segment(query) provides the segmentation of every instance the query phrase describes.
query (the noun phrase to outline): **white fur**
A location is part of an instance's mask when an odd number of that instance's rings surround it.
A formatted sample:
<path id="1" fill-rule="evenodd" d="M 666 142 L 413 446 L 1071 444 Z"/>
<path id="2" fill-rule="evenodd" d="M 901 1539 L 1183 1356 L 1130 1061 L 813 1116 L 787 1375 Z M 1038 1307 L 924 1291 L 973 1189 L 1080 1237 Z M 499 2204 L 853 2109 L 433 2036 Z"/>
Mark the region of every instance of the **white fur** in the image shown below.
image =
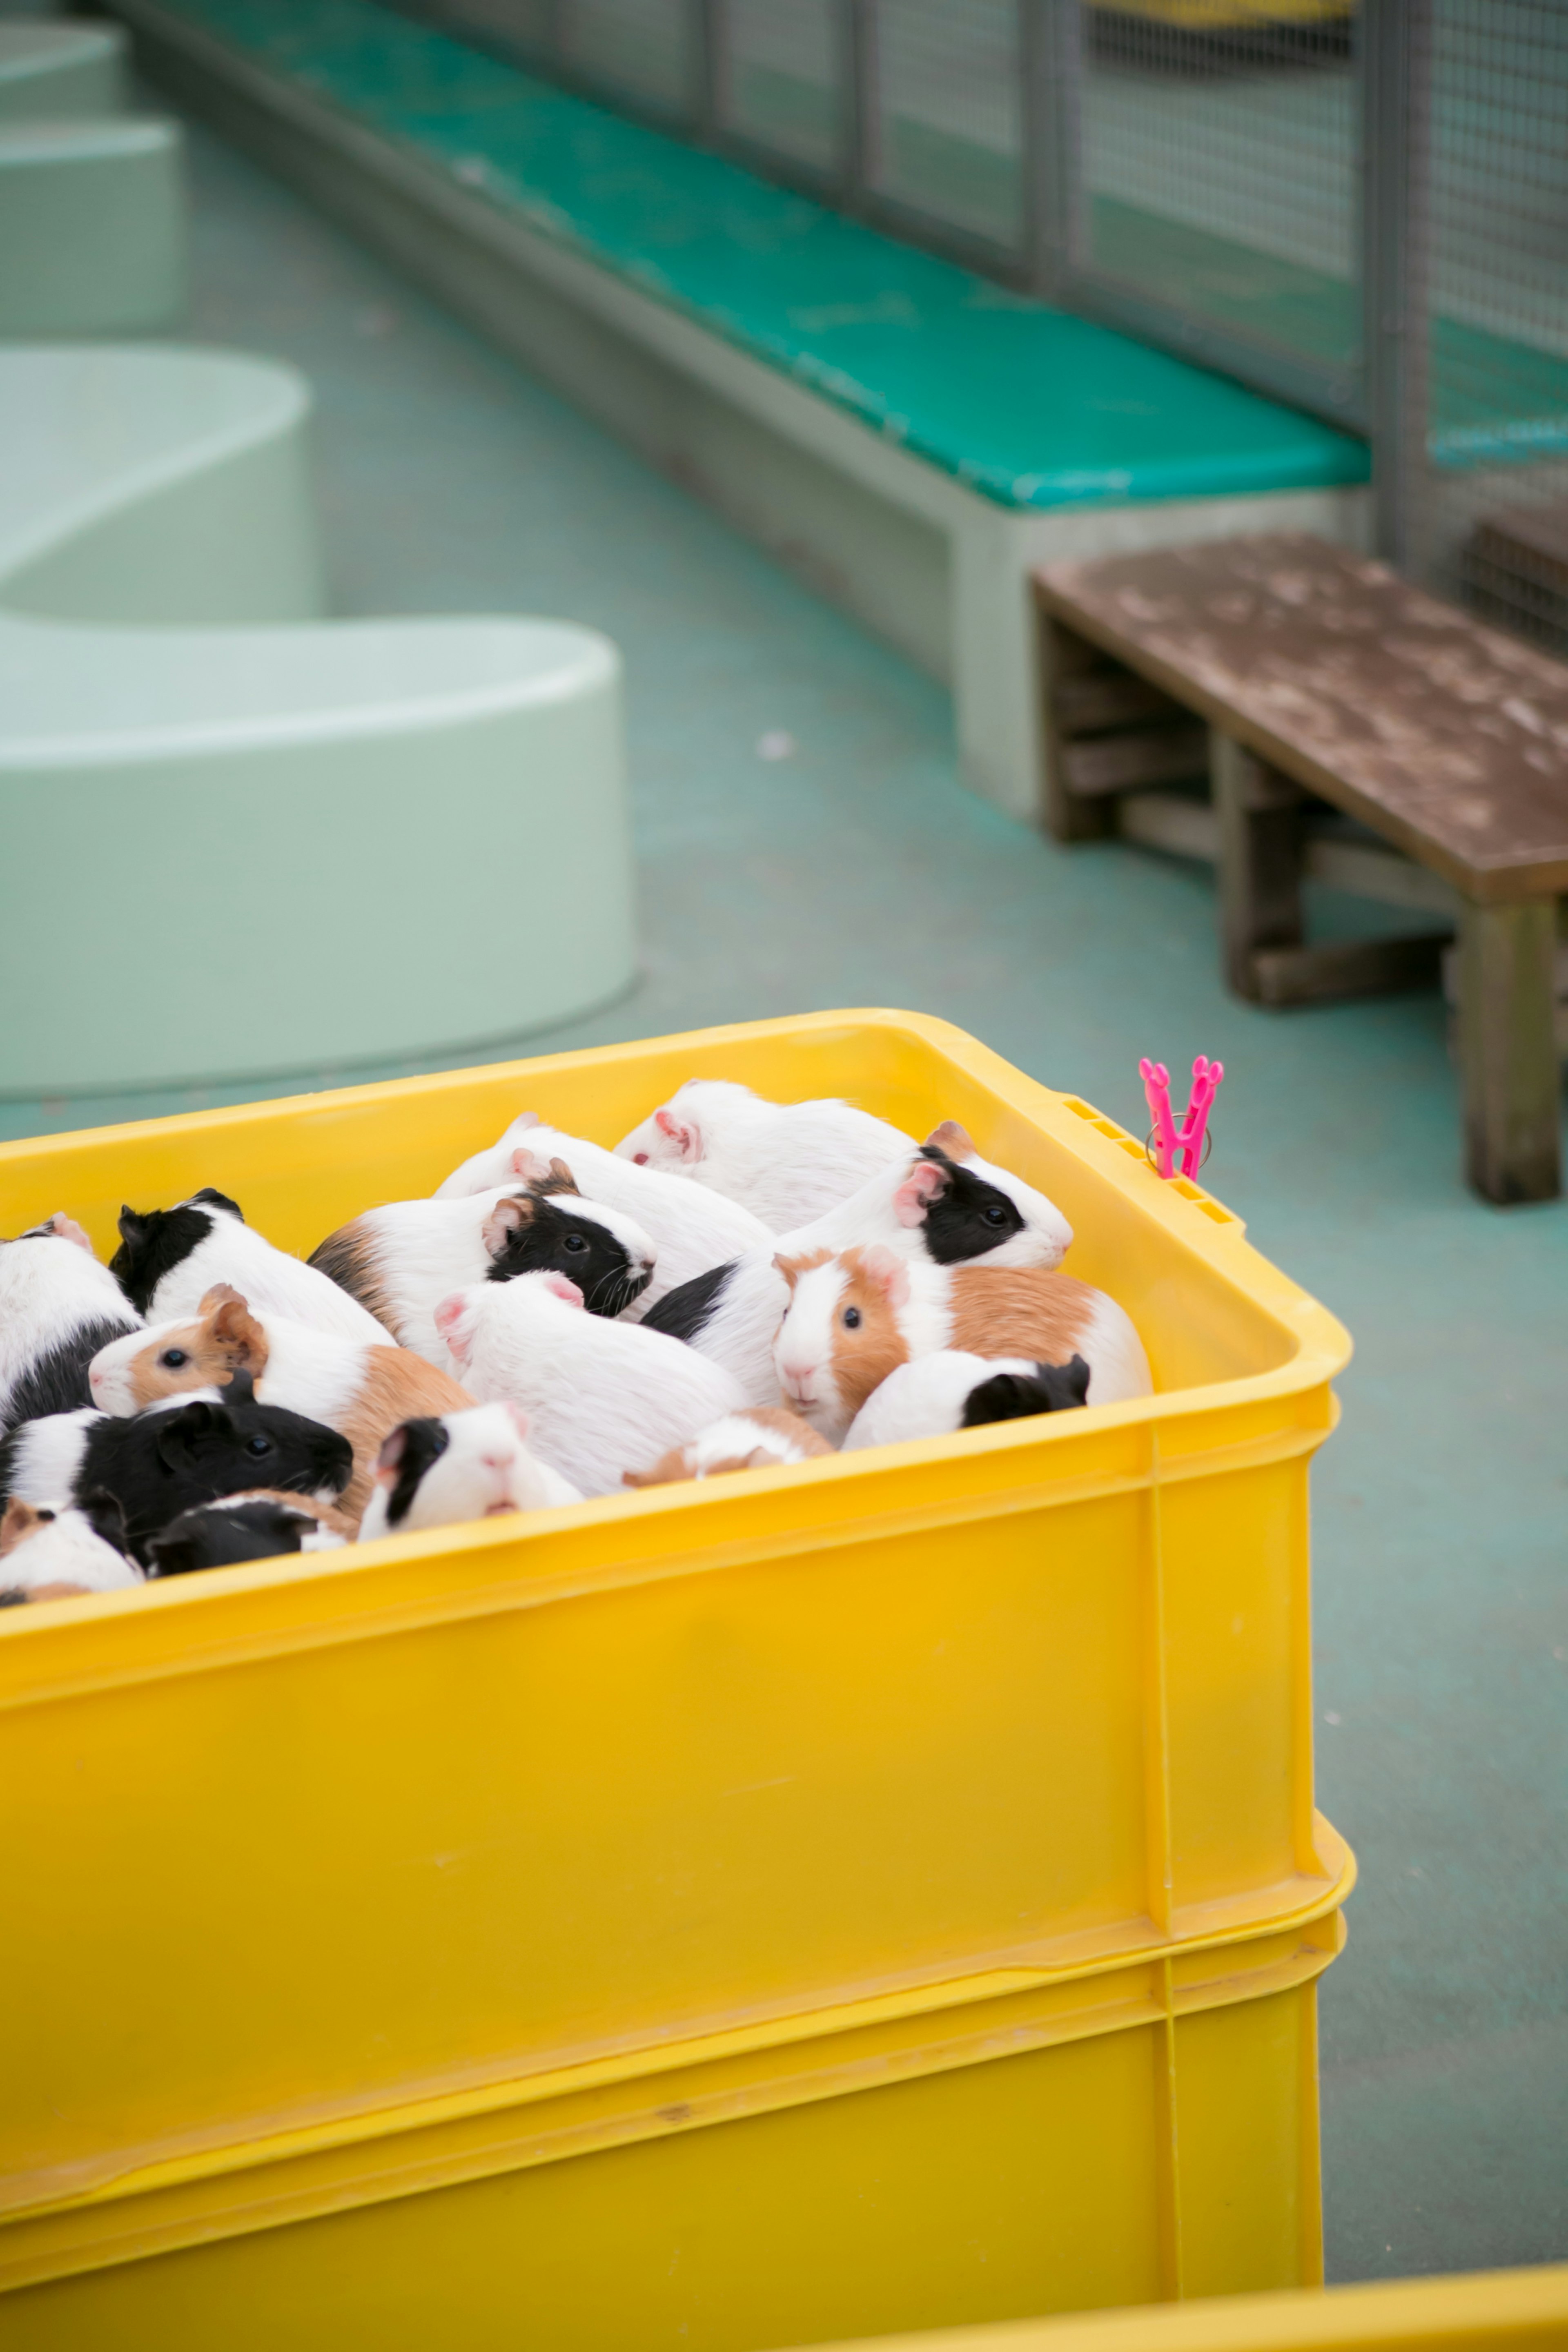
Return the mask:
<path id="1" fill-rule="evenodd" d="M 904 1362 L 884 1380 L 861 1407 L 841 1444 L 844 1452 L 948 1434 L 962 1427 L 968 1399 L 975 1387 L 999 1373 L 1036 1374 L 1035 1362 L 1022 1358 L 985 1359 L 964 1350 L 940 1349 Z"/>
<path id="2" fill-rule="evenodd" d="M 210 1218 L 210 1234 L 161 1280 L 149 1301 L 148 1324 L 193 1319 L 204 1293 L 215 1284 L 227 1283 L 244 1294 L 253 1312 L 285 1315 L 319 1330 L 385 1345 L 392 1335 L 329 1276 L 276 1247 L 235 1215 L 207 1202 L 196 1204 Z"/>
<path id="3" fill-rule="evenodd" d="M 477 1193 L 392 1202 L 364 1213 L 354 1223 L 369 1236 L 392 1333 L 399 1341 L 446 1371 L 452 1362 L 434 1322 L 434 1309 L 443 1297 L 486 1278 L 494 1256 L 484 1240 L 484 1228 L 501 1201 L 517 1195 L 522 1186 L 516 1178 Z M 657 1250 L 652 1237 L 628 1215 L 614 1208 L 582 1200 L 580 1213 L 600 1225 L 622 1245 L 633 1266 L 654 1266 Z M 572 1206 L 572 1196 L 562 1196 L 562 1206 Z"/>
<path id="4" fill-rule="evenodd" d="M 1146 1397 L 1153 1393 L 1152 1373 L 1142 1340 L 1125 1310 L 1107 1294 L 1098 1293 L 1090 1322 L 1077 1348 L 1092 1370 L 1085 1401 L 1092 1405 L 1103 1405 Z"/>
<path id="5" fill-rule="evenodd" d="M 81 1461 L 91 1429 L 105 1417 L 89 1407 L 67 1413 L 48 1416 L 25 1423 L 15 1434 L 9 1491 L 34 1506 L 55 1506 L 59 1498 L 72 1496 Z"/>
<path id="6" fill-rule="evenodd" d="M 108 1320 L 129 1331 L 141 1328 L 141 1319 L 107 1267 L 98 1263 L 79 1229 L 62 1217 L 55 1233 L 30 1234 L 0 1244 L 0 1427 L 4 1427 L 12 1393 L 34 1363 L 90 1323 Z"/>
<path id="7" fill-rule="evenodd" d="M 902 1153 L 915 1150 L 914 1138 L 841 1099 L 826 1098 L 784 1103 L 770 1101 L 746 1086 L 724 1079 L 693 1079 L 614 1147 L 618 1156 L 658 1171 L 688 1178 L 745 1206 L 773 1231 L 784 1232 L 819 1217 L 843 1201 Z"/>
<path id="8" fill-rule="evenodd" d="M 282 1407 L 334 1428 L 360 1395 L 371 1352 L 363 1341 L 319 1330 L 282 1315 L 254 1313 L 267 1343 L 267 1364 L 254 1384 L 257 1402 Z M 157 1351 L 175 1331 L 188 1328 L 193 1318 L 185 1317 L 127 1335 L 100 1350 L 89 1366 L 89 1381 L 96 1408 L 117 1417 L 131 1416 L 140 1410 L 131 1388 L 131 1366 L 142 1350 Z M 186 1403 L 195 1391 L 186 1391 L 159 1402 Z M 377 1324 L 382 1347 L 392 1345 L 391 1336 Z M 220 1396 L 216 1388 L 204 1393 Z"/>
<path id="9" fill-rule="evenodd" d="M 533 1274 L 501 1284 L 477 1284 L 443 1304 L 438 1319 L 465 1385 L 482 1400 L 507 1399 L 525 1410 L 535 1451 L 587 1495 L 619 1493 L 624 1470 L 647 1467 L 745 1401 L 735 1380 L 678 1340 L 627 1324 L 588 1316 L 572 1299 L 574 1286 L 551 1274 Z"/>
<path id="10" fill-rule="evenodd" d="M 54 1520 L 34 1530 L 0 1561 L 0 1589 L 31 1590 L 56 1582 L 78 1584 L 95 1593 L 134 1588 L 144 1580 L 139 1569 L 98 1534 L 85 1515 L 78 1508 L 56 1502 Z"/>
<path id="11" fill-rule="evenodd" d="M 395 1470 L 379 1474 L 360 1531 L 360 1540 L 473 1521 L 490 1516 L 564 1507 L 582 1501 L 581 1493 L 524 1444 L 529 1426 L 525 1413 L 507 1402 L 490 1402 L 468 1411 L 441 1416 L 449 1435 L 448 1446 L 423 1475 L 408 1511 L 393 1529 L 388 1524 L 388 1507 L 395 1481 Z"/>
<path id="12" fill-rule="evenodd" d="M 788 1433 L 758 1421 L 745 1412 L 727 1414 L 699 1433 L 689 1450 L 692 1465 L 690 1475 L 696 1479 L 711 1475 L 715 1465 L 761 1452 L 781 1466 L 816 1458 Z"/>
<path id="13" fill-rule="evenodd" d="M 658 1254 L 653 1282 L 620 1319 L 637 1322 L 667 1292 L 695 1276 L 772 1241 L 771 1229 L 740 1204 L 653 1170 L 639 1168 L 601 1146 L 544 1125 L 527 1112 L 512 1123 L 497 1145 L 472 1157 L 444 1181 L 434 1197 L 439 1200 L 460 1197 L 504 1184 L 517 1171 L 514 1159 L 520 1149 L 548 1160 L 558 1156 L 570 1167 L 583 1198 L 632 1216 L 653 1239 Z"/>

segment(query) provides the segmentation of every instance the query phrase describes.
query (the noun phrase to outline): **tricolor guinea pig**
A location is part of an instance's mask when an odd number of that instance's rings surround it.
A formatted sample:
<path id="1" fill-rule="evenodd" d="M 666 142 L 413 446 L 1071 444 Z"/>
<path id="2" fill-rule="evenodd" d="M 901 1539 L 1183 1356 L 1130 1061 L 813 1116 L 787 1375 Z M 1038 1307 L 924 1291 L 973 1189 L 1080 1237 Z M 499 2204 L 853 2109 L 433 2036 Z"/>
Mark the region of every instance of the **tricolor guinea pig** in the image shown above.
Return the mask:
<path id="1" fill-rule="evenodd" d="M 542 1124 L 535 1113 L 521 1114 L 495 1146 L 475 1155 L 444 1181 L 435 1196 L 439 1201 L 498 1188 L 558 1159 L 570 1168 L 585 1198 L 632 1217 L 652 1237 L 658 1256 L 648 1288 L 622 1312 L 627 1320 L 641 1320 L 665 1295 L 691 1279 L 752 1249 L 775 1246 L 773 1232 L 744 1207 L 707 1190 L 622 1159 L 602 1147 Z"/>
<path id="2" fill-rule="evenodd" d="M 37 1504 L 80 1503 L 99 1488 L 115 1498 L 125 1516 L 127 1551 L 145 1566 L 148 1542 L 183 1511 L 225 1496 L 266 1486 L 301 1493 L 322 1507 L 334 1507 L 351 1473 L 351 1451 L 345 1437 L 312 1421 L 240 1393 L 238 1377 L 224 1403 L 212 1397 L 179 1399 L 129 1419 L 83 1410 L 26 1423 L 0 1444 L 0 1492 Z"/>
<path id="3" fill-rule="evenodd" d="M 898 1160 L 837 1208 L 779 1243 L 777 1250 L 758 1249 L 673 1293 L 644 1318 L 644 1327 L 680 1339 L 722 1365 L 739 1381 L 748 1404 L 780 1401 L 772 1347 L 789 1299 L 779 1260 L 854 1247 L 879 1246 L 944 1267 L 982 1260 L 995 1267 L 1055 1266 L 1071 1243 L 1071 1229 L 1053 1203 L 1018 1177 L 979 1158 L 964 1130 L 946 1121 L 916 1153 Z"/>
<path id="4" fill-rule="evenodd" d="M 1020 1358 L 991 1360 L 956 1349 L 944 1349 L 904 1361 L 879 1383 L 855 1414 L 841 1444 L 844 1452 L 954 1433 L 956 1430 L 1083 1406 L 1086 1402 L 1091 1368 L 1078 1354 L 1066 1365 L 1041 1364 Z"/>
<path id="5" fill-rule="evenodd" d="M 288 1554 L 342 1548 L 346 1537 L 328 1528 L 319 1513 L 300 1496 L 267 1490 L 227 1496 L 185 1510 L 148 1543 L 150 1578 L 161 1579 Z"/>
<path id="6" fill-rule="evenodd" d="M 931 1265 L 875 1247 L 780 1259 L 780 1272 L 790 1296 L 774 1349 L 778 1379 L 786 1400 L 832 1442 L 840 1440 L 874 1391 L 904 1363 L 947 1349 L 986 1358 L 1061 1364 L 1079 1355 L 1089 1367 L 1088 1402 L 1108 1403 L 1150 1394 L 1153 1384 L 1143 1347 L 1126 1313 L 1104 1294 L 1068 1276 L 1042 1269 Z"/>
<path id="7" fill-rule="evenodd" d="M 124 1516 L 112 1496 L 98 1491 L 85 1496 L 80 1507 L 34 1505 L 12 1495 L 0 1517 L 0 1604 L 133 1589 L 143 1580 L 140 1570 L 126 1555 Z"/>
<path id="8" fill-rule="evenodd" d="M 614 1318 L 648 1286 L 657 1257 L 653 1239 L 622 1211 L 581 1199 L 566 1163 L 524 1153 L 528 1173 L 507 1186 L 467 1196 L 400 1202 L 366 1212 L 321 1243 L 310 1260 L 369 1308 L 402 1345 L 444 1367 L 448 1356 L 433 1321 L 435 1304 L 455 1290 L 482 1280 L 503 1283 L 525 1273 L 557 1271 L 577 1285 L 591 1313 Z"/>
<path id="9" fill-rule="evenodd" d="M 570 1506 L 584 1499 L 577 1488 L 528 1448 L 528 1418 L 517 1405 L 498 1401 L 448 1414 L 413 1418 L 389 1433 L 381 1450 L 374 1489 L 361 1528 L 361 1540 L 470 1522 L 489 1517 Z"/>
<path id="10" fill-rule="evenodd" d="M 731 1376 L 693 1350 L 641 1325 L 609 1321 L 584 1314 L 580 1295 L 570 1282 L 555 1274 L 534 1274 L 500 1285 L 480 1284 L 455 1294 L 438 1307 L 435 1318 L 467 1389 L 483 1400 L 514 1402 L 528 1414 L 532 1448 L 585 1496 L 619 1492 L 625 1467 L 656 1461 L 745 1402 Z"/>
<path id="11" fill-rule="evenodd" d="M 692 1079 L 615 1146 L 617 1154 L 637 1165 L 692 1180 L 748 1208 L 775 1234 L 789 1234 L 841 1203 L 895 1160 L 915 1150 L 914 1138 L 842 1099 L 826 1098 L 781 1103 L 768 1100 L 744 1085 L 722 1079 Z"/>
<path id="12" fill-rule="evenodd" d="M 172 1209 L 139 1213 L 126 1206 L 118 1220 L 122 1241 L 110 1265 L 126 1297 L 150 1324 L 194 1316 L 204 1297 L 216 1283 L 227 1283 L 246 1297 L 256 1311 L 282 1314 L 319 1329 L 370 1342 L 386 1342 L 389 1331 L 324 1274 L 276 1247 L 247 1225 L 236 1202 L 209 1186 Z"/>
<path id="13" fill-rule="evenodd" d="M 0 1429 L 89 1404 L 87 1367 L 99 1349 L 120 1334 L 140 1328 L 141 1319 L 109 1269 L 98 1263 L 84 1230 L 61 1212 L 16 1239 L 0 1242 Z"/>
<path id="14" fill-rule="evenodd" d="M 805 1419 L 782 1408 L 751 1407 L 721 1417 L 684 1446 L 670 1450 L 651 1470 L 624 1472 L 622 1484 L 637 1488 L 796 1464 L 829 1454 L 833 1450 Z"/>
<path id="15" fill-rule="evenodd" d="M 202 1299 L 199 1316 L 135 1331 L 101 1350 L 88 1369 L 93 1405 L 116 1415 L 131 1415 L 177 1394 L 210 1389 L 221 1397 L 237 1374 L 248 1374 L 260 1402 L 280 1406 L 342 1433 L 352 1446 L 354 1469 L 340 1507 L 351 1530 L 369 1499 L 377 1454 L 389 1431 L 414 1415 L 460 1411 L 474 1402 L 451 1375 L 383 1334 L 378 1344 L 320 1331 L 279 1315 L 256 1313 L 232 1286 L 217 1285 Z"/>

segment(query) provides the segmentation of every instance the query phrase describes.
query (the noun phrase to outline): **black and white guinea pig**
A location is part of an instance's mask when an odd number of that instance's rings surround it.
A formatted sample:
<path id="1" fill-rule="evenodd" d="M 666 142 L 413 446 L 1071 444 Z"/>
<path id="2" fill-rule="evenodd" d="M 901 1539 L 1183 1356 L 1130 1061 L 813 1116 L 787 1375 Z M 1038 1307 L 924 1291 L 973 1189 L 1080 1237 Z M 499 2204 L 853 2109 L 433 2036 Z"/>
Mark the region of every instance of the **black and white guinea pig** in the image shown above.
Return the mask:
<path id="1" fill-rule="evenodd" d="M 434 1309 L 442 1298 L 479 1280 L 503 1282 L 533 1272 L 559 1272 L 578 1286 L 591 1313 L 613 1318 L 640 1295 L 653 1274 L 656 1255 L 653 1240 L 628 1214 L 580 1198 L 568 1166 L 555 1159 L 530 1179 L 465 1197 L 404 1200 L 365 1212 L 323 1241 L 309 1260 L 378 1318 L 402 1344 L 446 1370 L 450 1360 L 434 1325 Z"/>
<path id="2" fill-rule="evenodd" d="M 1085 1406 L 1091 1374 L 1089 1363 L 1077 1354 L 1065 1365 L 1044 1364 L 1021 1358 L 995 1360 L 952 1349 L 902 1362 L 876 1386 L 852 1420 L 840 1449 L 845 1452 L 953 1433 L 956 1430 Z"/>
<path id="3" fill-rule="evenodd" d="M 841 1203 L 892 1161 L 915 1150 L 913 1137 L 840 1098 L 822 1098 L 784 1103 L 773 1101 L 732 1080 L 692 1079 L 615 1146 L 618 1156 L 661 1172 L 686 1177 L 745 1206 L 777 1234 L 788 1234 Z"/>
<path id="4" fill-rule="evenodd" d="M 330 1507 L 349 1483 L 353 1458 L 348 1439 L 287 1409 L 256 1403 L 245 1376 L 237 1374 L 223 1400 L 186 1397 L 128 1419 L 83 1410 L 24 1424 L 0 1444 L 0 1492 L 37 1504 L 80 1503 L 98 1488 L 115 1497 L 124 1514 L 129 1554 L 145 1566 L 149 1541 L 183 1511 L 226 1495 L 253 1491 L 260 1485 L 295 1492 Z"/>
<path id="5" fill-rule="evenodd" d="M 1072 1241 L 1071 1228 L 1052 1202 L 1011 1172 L 980 1159 L 967 1135 L 953 1122 L 944 1122 L 919 1150 L 896 1160 L 835 1210 L 779 1241 L 776 1250 L 756 1249 L 673 1292 L 643 1318 L 645 1328 L 682 1339 L 723 1366 L 740 1382 L 747 1404 L 778 1404 L 780 1393 L 772 1354 L 774 1339 L 789 1301 L 779 1260 L 874 1246 L 942 1268 L 981 1262 L 993 1267 L 1055 1267 Z"/>
<path id="6" fill-rule="evenodd" d="M 299 1496 L 273 1491 L 229 1496 L 185 1510 L 148 1542 L 149 1577 L 160 1579 L 283 1555 L 340 1548 L 346 1538 L 324 1527 L 317 1512 Z"/>
<path id="7" fill-rule="evenodd" d="M 127 1556 L 124 1517 L 113 1496 L 98 1491 L 85 1496 L 80 1507 L 34 1506 L 13 1495 L 0 1516 L 0 1604 L 131 1589 L 143 1581 L 140 1571 Z"/>
<path id="8" fill-rule="evenodd" d="M 46 1415 L 71 1411 L 91 1403 L 87 1369 L 94 1354 L 123 1334 L 140 1328 L 141 1318 L 109 1269 L 97 1262 L 86 1232 L 67 1215 L 58 1213 L 15 1240 L 0 1242 L 0 1429 Z"/>
<path id="9" fill-rule="evenodd" d="M 360 1540 L 469 1522 L 492 1516 L 563 1507 L 584 1499 L 577 1488 L 528 1448 L 528 1419 L 517 1406 L 501 1401 L 444 1415 L 413 1418 L 390 1433 L 382 1444 L 372 1493 L 361 1527 Z"/>
<path id="10" fill-rule="evenodd" d="M 207 1290 L 223 1282 L 237 1289 L 258 1313 L 275 1313 L 342 1337 L 386 1344 L 388 1330 L 327 1276 L 272 1244 L 247 1225 L 235 1202 L 208 1186 L 172 1209 L 140 1213 L 125 1206 L 119 1220 L 121 1242 L 110 1265 L 124 1294 L 147 1321 L 157 1324 L 194 1316 Z"/>

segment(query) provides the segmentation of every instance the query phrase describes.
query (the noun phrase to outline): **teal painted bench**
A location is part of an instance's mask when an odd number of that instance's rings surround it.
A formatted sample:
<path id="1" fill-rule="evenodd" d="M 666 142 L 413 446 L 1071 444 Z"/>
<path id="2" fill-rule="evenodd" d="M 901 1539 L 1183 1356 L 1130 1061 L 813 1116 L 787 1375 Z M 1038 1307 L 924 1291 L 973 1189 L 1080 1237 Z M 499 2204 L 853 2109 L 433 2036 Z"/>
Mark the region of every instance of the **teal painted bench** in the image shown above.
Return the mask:
<path id="1" fill-rule="evenodd" d="M 114 0 L 157 76 L 418 273 L 596 415 L 952 686 L 965 772 L 975 786 L 1018 814 L 1039 813 L 1040 746 L 1028 576 L 1039 563 L 1249 530 L 1305 529 L 1355 544 L 1364 530 L 1366 454 L 1362 443 L 1214 375 L 897 243 L 727 163 L 565 93 L 370 0 Z"/>

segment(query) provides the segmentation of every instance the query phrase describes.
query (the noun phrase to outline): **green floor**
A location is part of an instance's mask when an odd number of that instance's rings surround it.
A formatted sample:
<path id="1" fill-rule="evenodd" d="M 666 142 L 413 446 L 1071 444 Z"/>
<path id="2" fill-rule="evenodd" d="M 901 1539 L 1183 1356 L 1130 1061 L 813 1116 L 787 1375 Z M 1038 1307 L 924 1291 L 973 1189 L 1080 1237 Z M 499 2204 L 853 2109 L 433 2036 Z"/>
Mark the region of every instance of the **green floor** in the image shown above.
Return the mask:
<path id="1" fill-rule="evenodd" d="M 1326 1979 L 1322 2008 L 1329 2275 L 1346 2279 L 1568 2256 L 1568 1938 L 1564 1933 L 1564 1762 L 1568 1756 L 1568 1205 L 1493 1213 L 1461 1189 L 1441 1007 L 1427 997 L 1271 1017 L 1231 1002 L 1217 983 L 1209 887 L 1200 871 L 1112 846 L 1060 854 L 957 784 L 946 698 L 243 163 L 197 138 L 198 338 L 296 359 L 319 385 L 320 481 L 340 603 L 346 612 L 518 609 L 582 619 L 609 630 L 626 652 L 641 869 L 644 978 L 621 1007 L 535 1043 L 539 1049 L 841 1004 L 904 1003 L 954 1019 L 1038 1076 L 1139 1123 L 1138 1055 L 1218 1053 L 1228 1066 L 1208 1180 L 1267 1251 L 1346 1318 L 1360 1349 L 1315 1487 L 1321 1802 L 1361 1855 L 1349 1949 Z M 0 1108 L 0 1134 L 19 1135 L 176 1107 L 161 1098 Z M 795 755 L 765 761 L 758 740 L 784 730 Z M 462 908 L 432 909 L 461 953 Z"/>

